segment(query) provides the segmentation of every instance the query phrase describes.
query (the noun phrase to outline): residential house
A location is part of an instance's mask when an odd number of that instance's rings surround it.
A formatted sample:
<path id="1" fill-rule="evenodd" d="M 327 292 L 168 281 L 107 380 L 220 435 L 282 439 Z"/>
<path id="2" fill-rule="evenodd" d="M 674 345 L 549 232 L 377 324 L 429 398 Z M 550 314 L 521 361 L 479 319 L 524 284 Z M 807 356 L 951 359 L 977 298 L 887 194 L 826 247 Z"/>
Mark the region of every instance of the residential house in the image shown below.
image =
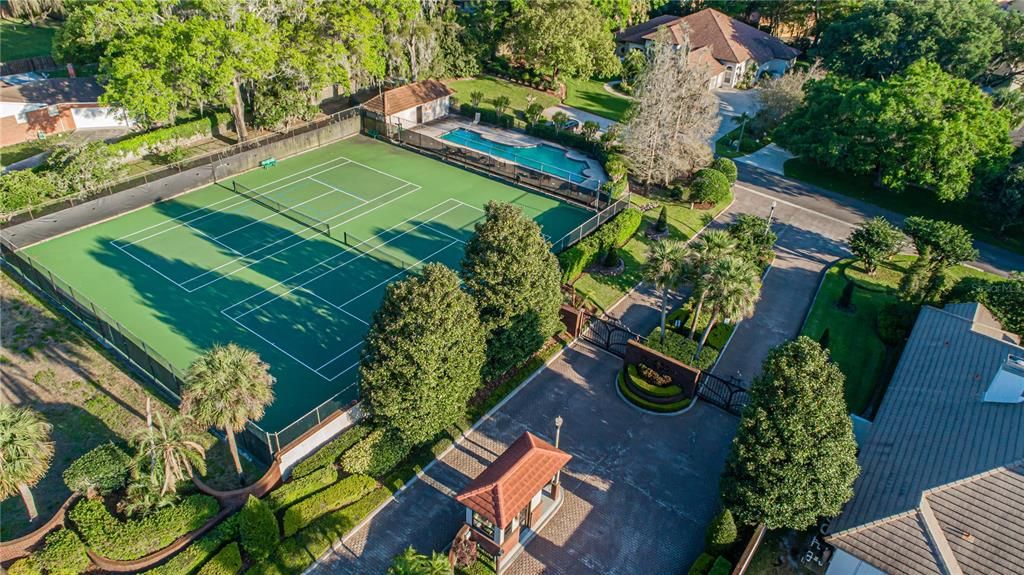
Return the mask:
<path id="1" fill-rule="evenodd" d="M 800 52 L 777 38 L 715 10 L 709 8 L 683 17 L 668 15 L 659 16 L 647 22 L 625 29 L 617 35 L 617 52 L 622 58 L 632 49 L 648 50 L 660 29 L 667 28 L 672 42 L 677 45 L 688 47 L 690 61 L 706 63 L 712 73 L 711 88 L 735 86 L 742 83 L 745 76 L 752 72 L 755 79 L 765 74 L 782 75 L 792 66 Z"/>
<path id="2" fill-rule="evenodd" d="M 449 111 L 450 97 L 454 92 L 440 81 L 430 79 L 406 85 L 385 91 L 364 103 L 364 109 L 379 118 L 383 118 L 388 124 L 408 128 L 446 116 Z"/>
<path id="3" fill-rule="evenodd" d="M 129 120 L 121 109 L 103 106 L 98 102 L 103 90 L 93 78 L 56 78 L 0 87 L 0 147 L 79 129 L 129 127 Z"/>
<path id="4" fill-rule="evenodd" d="M 835 547 L 826 575 L 912 574 L 916 575 L 983 574 L 1024 574 L 1024 352 L 1018 336 L 1005 332 L 988 310 L 978 303 L 951 304 L 942 309 L 925 306 L 920 313 L 869 434 L 859 453 L 861 473 L 854 486 L 854 496 L 831 526 L 826 541 Z"/>

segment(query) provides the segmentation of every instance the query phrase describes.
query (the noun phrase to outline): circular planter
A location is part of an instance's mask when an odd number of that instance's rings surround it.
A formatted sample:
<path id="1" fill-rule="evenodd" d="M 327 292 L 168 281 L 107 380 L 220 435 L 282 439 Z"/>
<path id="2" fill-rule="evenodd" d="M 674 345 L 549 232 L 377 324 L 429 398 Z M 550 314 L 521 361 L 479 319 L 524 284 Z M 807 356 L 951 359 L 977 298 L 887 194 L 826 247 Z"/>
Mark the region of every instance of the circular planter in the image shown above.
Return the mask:
<path id="1" fill-rule="evenodd" d="M 687 410 L 693 403 L 693 399 L 681 392 L 673 394 L 654 394 L 646 391 L 633 380 L 628 371 L 628 366 L 624 366 L 617 376 L 617 386 L 620 397 L 637 408 L 650 413 L 662 415 L 676 414 Z"/>

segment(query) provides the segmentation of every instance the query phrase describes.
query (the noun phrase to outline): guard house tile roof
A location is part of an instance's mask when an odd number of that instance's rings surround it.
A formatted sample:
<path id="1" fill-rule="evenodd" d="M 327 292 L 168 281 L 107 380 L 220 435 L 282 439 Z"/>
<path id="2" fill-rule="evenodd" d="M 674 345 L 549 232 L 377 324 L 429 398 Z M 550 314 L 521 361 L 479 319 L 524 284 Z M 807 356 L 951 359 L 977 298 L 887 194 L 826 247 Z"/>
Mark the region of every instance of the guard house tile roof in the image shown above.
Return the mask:
<path id="1" fill-rule="evenodd" d="M 456 496 L 456 500 L 492 521 L 500 529 L 506 528 L 514 518 L 542 488 L 547 483 L 571 460 L 572 456 L 558 449 L 526 431 L 461 492 Z"/>
<path id="2" fill-rule="evenodd" d="M 440 81 L 430 79 L 406 85 L 386 91 L 381 95 L 376 96 L 365 102 L 364 108 L 372 112 L 387 116 L 397 114 L 420 105 L 451 95 L 453 91 Z"/>
<path id="3" fill-rule="evenodd" d="M 773 59 L 791 60 L 799 54 L 799 50 L 789 46 L 777 38 L 715 10 L 709 8 L 684 17 L 660 16 L 647 22 L 623 30 L 616 38 L 621 42 L 641 43 L 653 39 L 660 28 L 667 26 L 676 44 L 683 44 L 688 27 L 691 49 L 710 47 L 714 58 L 722 62 L 739 63 L 752 59 L 761 64 Z"/>
<path id="4" fill-rule="evenodd" d="M 1024 517 L 1024 484 L 1020 462 L 1024 461 L 1024 403 L 1012 404 L 984 402 L 981 397 L 1010 354 L 1024 355 L 1016 337 L 1003 331 L 985 307 L 975 303 L 950 305 L 943 309 L 923 306 L 860 455 L 861 474 L 854 485 L 854 496 L 832 527 L 831 544 L 892 573 L 940 573 L 944 557 L 935 537 L 928 534 L 927 521 L 933 519 L 950 541 L 944 552 L 959 562 L 965 573 L 1024 573 Z M 1006 571 L 984 568 L 985 557 L 1004 557 L 1007 552 L 992 554 L 999 543 L 993 532 L 1008 534 L 1015 543 L 1020 564 Z M 970 530 L 971 540 L 957 540 L 956 529 Z M 935 564 L 929 567 L 928 554 L 935 555 Z M 1016 488 L 1013 498 L 1004 494 Z M 1008 514 L 1012 517 L 996 517 L 991 514 Z M 997 526 L 1009 520 L 1014 525 Z"/>

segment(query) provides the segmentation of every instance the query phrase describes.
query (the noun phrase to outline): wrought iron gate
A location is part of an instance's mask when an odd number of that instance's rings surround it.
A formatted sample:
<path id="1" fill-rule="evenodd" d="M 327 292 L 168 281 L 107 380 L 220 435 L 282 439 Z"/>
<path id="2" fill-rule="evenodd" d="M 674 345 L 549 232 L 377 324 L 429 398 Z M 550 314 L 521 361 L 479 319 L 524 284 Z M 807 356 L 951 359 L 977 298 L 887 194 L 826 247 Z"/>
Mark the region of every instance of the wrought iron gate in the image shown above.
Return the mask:
<path id="1" fill-rule="evenodd" d="M 646 338 L 633 332 L 616 320 L 588 314 L 585 326 L 580 334 L 581 338 L 619 356 L 624 358 L 627 342 L 634 339 L 640 343 L 646 343 Z"/>
<path id="2" fill-rule="evenodd" d="M 736 379 L 728 380 L 707 372 L 701 372 L 699 379 L 697 394 L 703 401 L 707 402 L 735 415 L 740 415 L 743 409 L 749 402 L 749 391 Z"/>

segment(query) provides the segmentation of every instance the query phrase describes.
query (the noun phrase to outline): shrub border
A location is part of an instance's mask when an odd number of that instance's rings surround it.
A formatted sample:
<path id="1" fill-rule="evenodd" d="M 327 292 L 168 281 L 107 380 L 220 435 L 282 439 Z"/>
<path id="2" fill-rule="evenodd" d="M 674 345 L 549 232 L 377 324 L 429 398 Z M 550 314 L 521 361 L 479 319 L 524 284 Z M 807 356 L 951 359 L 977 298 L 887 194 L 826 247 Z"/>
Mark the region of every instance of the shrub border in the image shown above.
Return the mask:
<path id="1" fill-rule="evenodd" d="M 625 384 L 624 369 L 618 371 L 616 379 L 616 391 L 618 395 L 623 402 L 637 410 L 650 415 L 670 417 L 682 415 L 694 407 L 698 402 L 697 397 L 685 399 L 675 404 L 669 404 L 663 405 L 646 402 L 643 398 L 633 395 L 631 391 Z"/>

